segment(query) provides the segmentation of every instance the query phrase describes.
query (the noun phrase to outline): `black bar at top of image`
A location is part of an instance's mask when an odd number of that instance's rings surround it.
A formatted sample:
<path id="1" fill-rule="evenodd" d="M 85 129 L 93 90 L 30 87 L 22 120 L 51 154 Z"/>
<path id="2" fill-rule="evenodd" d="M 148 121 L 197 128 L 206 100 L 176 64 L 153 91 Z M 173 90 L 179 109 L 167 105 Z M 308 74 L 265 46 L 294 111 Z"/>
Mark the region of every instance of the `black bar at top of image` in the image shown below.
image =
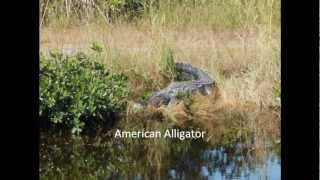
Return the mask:
<path id="1" fill-rule="evenodd" d="M 281 158 L 282 179 L 301 179 L 310 180 L 315 179 L 319 180 L 319 112 L 318 114 L 319 106 L 319 37 L 319 0 L 301 2 L 303 1 L 282 0 L 281 7 L 281 19 L 282 23 L 281 28 L 281 57 L 282 61 L 281 66 L 281 75 L 282 79 L 281 88 L 282 108 L 281 129 L 282 139 Z"/>

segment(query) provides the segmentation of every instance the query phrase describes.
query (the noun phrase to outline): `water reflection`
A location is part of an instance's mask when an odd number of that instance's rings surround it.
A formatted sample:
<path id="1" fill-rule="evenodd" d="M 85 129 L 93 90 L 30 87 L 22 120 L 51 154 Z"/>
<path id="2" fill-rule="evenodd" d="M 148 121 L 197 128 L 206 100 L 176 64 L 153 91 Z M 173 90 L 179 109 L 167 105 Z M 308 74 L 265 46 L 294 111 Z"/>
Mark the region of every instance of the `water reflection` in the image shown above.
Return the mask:
<path id="1" fill-rule="evenodd" d="M 189 147 L 188 151 L 180 155 L 176 154 L 177 159 L 174 161 L 170 161 L 169 179 L 280 179 L 280 163 L 279 159 L 271 150 L 260 159 L 255 155 L 255 151 L 249 147 L 245 147 L 238 144 L 222 147 L 215 147 L 205 146 L 205 142 L 200 142 Z"/>
<path id="2" fill-rule="evenodd" d="M 41 179 L 138 179 L 168 179 L 177 180 L 183 179 L 187 180 L 208 179 L 221 180 L 238 179 L 280 179 L 280 158 L 276 146 L 271 145 L 267 146 L 265 153 L 261 155 L 257 155 L 257 150 L 250 146 L 239 142 L 231 145 L 213 145 L 200 139 L 196 140 L 187 140 L 183 141 L 171 139 L 172 140 L 130 140 L 103 138 L 90 139 L 82 138 L 71 138 L 55 137 L 43 135 L 41 139 L 40 158 L 40 173 Z"/>

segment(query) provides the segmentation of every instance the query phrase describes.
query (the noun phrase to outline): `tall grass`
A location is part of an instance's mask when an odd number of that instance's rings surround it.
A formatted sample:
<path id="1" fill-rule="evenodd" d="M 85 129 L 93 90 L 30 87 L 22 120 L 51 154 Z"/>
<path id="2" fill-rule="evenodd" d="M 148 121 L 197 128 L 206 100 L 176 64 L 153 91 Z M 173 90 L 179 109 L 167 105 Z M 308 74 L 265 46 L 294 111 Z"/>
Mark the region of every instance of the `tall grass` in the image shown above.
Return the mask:
<path id="1" fill-rule="evenodd" d="M 105 1 L 99 0 L 95 1 L 91 0 L 72 1 L 68 0 L 57 0 L 53 1 L 45 0 L 40 0 L 40 18 L 41 25 L 63 24 L 65 25 L 93 23 L 105 24 L 109 25 L 112 23 L 122 21 L 133 21 L 141 25 L 146 23 L 147 26 L 151 25 L 156 27 L 160 26 L 180 28 L 187 26 L 202 26 L 204 25 L 216 30 L 223 30 L 227 28 L 237 28 L 242 27 L 249 28 L 264 24 L 279 26 L 280 4 L 280 0 L 268 0 L 264 1 L 254 0 L 227 0 L 223 1 L 205 0 L 121 0 Z"/>

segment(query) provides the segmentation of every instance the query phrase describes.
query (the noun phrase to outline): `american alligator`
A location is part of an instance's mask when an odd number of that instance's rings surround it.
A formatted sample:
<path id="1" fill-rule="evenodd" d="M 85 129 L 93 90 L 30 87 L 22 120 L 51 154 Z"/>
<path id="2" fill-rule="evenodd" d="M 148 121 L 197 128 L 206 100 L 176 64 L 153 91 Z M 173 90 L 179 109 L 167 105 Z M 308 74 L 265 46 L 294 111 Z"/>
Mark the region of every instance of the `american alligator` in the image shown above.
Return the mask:
<path id="1" fill-rule="evenodd" d="M 208 95 L 211 94 L 212 89 L 214 85 L 214 81 L 211 79 L 207 73 L 200 69 L 192 66 L 193 65 L 182 63 L 176 63 L 175 66 L 177 72 L 181 74 L 186 74 L 192 77 L 193 80 L 185 81 L 172 82 L 166 88 L 156 92 L 151 95 L 146 104 L 158 107 L 162 105 L 168 105 L 171 101 L 175 100 L 178 94 L 181 93 L 190 93 L 199 92 L 204 95 Z"/>

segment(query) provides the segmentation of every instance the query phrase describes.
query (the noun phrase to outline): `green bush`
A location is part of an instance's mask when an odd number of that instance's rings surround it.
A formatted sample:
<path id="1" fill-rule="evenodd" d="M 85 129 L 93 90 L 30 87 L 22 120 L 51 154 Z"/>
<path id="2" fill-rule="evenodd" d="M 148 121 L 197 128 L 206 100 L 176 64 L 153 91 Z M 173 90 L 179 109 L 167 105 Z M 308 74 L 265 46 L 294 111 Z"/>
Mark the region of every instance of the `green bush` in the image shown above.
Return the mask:
<path id="1" fill-rule="evenodd" d="M 128 97 L 127 78 L 124 74 L 111 73 L 105 69 L 104 65 L 98 63 L 94 56 L 90 56 L 83 53 L 79 53 L 73 56 L 64 56 L 60 53 L 50 53 L 50 56 L 41 56 L 40 61 L 40 119 L 44 127 L 57 125 L 71 129 L 72 134 L 77 134 L 90 124 L 104 124 L 109 123 L 112 114 L 116 114 L 125 108 L 127 95 Z"/>

